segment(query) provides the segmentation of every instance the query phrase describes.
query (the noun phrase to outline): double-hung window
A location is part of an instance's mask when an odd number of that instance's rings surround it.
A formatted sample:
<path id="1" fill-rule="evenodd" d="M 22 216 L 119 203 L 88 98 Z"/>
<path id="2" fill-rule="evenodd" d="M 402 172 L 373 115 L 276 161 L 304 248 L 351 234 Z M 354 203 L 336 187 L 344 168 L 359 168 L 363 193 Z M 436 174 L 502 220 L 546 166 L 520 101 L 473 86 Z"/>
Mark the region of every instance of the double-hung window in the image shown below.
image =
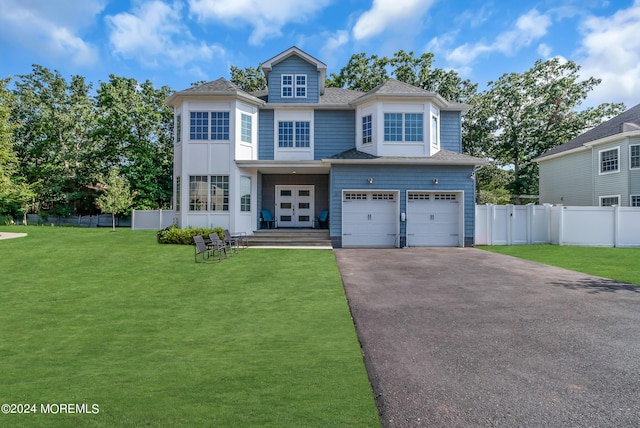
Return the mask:
<path id="1" fill-rule="evenodd" d="M 281 98 L 307 98 L 307 75 L 302 74 L 298 75 L 290 74 L 283 74 L 281 77 Z"/>
<path id="2" fill-rule="evenodd" d="M 211 112 L 211 140 L 229 140 L 229 112 Z"/>
<path id="3" fill-rule="evenodd" d="M 367 144 L 372 143 L 372 115 L 362 116 L 362 144 Z"/>
<path id="4" fill-rule="evenodd" d="M 422 113 L 384 113 L 384 141 L 389 142 L 400 142 L 404 141 L 409 142 L 419 142 L 423 141 L 424 129 Z"/>
<path id="5" fill-rule="evenodd" d="M 194 111 L 190 113 L 190 140 L 209 140 L 209 112 Z"/>
<path id="6" fill-rule="evenodd" d="M 246 176 L 240 176 L 240 212 L 251 212 L 251 178 Z"/>
<path id="7" fill-rule="evenodd" d="M 434 116 L 432 116 L 431 125 L 431 141 L 432 145 L 438 147 L 439 145 L 438 121 L 438 117 Z"/>
<path id="8" fill-rule="evenodd" d="M 280 121 L 278 124 L 278 146 L 282 148 L 306 148 L 310 147 L 310 122 L 306 121 Z"/>
<path id="9" fill-rule="evenodd" d="M 640 207 L 640 195 L 631 195 L 630 198 L 630 206 L 633 207 Z"/>
<path id="10" fill-rule="evenodd" d="M 631 145 L 629 150 L 630 156 L 630 168 L 634 169 L 636 168 L 640 168 L 640 145 Z"/>
<path id="11" fill-rule="evenodd" d="M 613 149 L 603 150 L 599 151 L 600 174 L 613 173 L 619 171 L 619 148 L 617 147 Z"/>
<path id="12" fill-rule="evenodd" d="M 175 117 L 175 124 L 176 134 L 175 140 L 176 144 L 180 143 L 181 142 L 182 124 L 182 116 L 179 112 Z"/>

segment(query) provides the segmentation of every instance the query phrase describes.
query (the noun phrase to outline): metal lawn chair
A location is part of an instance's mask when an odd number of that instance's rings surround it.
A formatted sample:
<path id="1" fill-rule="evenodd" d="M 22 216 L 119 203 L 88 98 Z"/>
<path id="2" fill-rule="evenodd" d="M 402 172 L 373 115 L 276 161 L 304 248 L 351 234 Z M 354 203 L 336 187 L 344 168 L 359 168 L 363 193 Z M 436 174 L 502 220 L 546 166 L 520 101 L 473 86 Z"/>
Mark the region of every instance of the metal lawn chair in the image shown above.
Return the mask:
<path id="1" fill-rule="evenodd" d="M 195 261 L 197 264 L 200 257 L 201 262 L 208 262 L 214 255 L 216 249 L 212 246 L 207 244 L 202 236 L 198 235 L 193 237 L 194 241 L 194 255 Z M 221 260 L 221 255 L 218 249 L 218 259 Z"/>
<path id="2" fill-rule="evenodd" d="M 239 244 L 238 239 L 232 237 L 228 229 L 224 229 L 224 242 L 228 245 L 231 250 L 232 248 L 234 252 L 237 253 L 239 248 Z"/>

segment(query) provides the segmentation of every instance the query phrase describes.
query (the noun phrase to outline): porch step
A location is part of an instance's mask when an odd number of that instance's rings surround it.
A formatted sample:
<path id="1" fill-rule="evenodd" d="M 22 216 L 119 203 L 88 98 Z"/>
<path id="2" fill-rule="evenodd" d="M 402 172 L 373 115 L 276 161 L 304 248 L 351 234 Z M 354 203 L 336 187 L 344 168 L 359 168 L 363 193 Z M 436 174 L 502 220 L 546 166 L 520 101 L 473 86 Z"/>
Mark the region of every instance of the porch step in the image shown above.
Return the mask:
<path id="1" fill-rule="evenodd" d="M 328 229 L 264 229 L 254 231 L 252 235 L 248 236 L 249 246 L 326 246 L 330 247 L 331 243 Z"/>

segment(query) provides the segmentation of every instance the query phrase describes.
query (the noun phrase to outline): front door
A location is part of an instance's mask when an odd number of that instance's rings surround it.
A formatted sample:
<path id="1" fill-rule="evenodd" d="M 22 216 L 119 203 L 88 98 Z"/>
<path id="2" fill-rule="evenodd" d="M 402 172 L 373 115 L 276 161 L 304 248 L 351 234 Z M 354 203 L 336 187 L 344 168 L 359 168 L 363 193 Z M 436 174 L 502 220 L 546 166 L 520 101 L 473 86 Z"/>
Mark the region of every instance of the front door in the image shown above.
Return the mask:
<path id="1" fill-rule="evenodd" d="M 276 187 L 276 215 L 278 227 L 298 227 L 300 228 L 313 226 L 313 219 L 314 185 L 280 185 Z"/>

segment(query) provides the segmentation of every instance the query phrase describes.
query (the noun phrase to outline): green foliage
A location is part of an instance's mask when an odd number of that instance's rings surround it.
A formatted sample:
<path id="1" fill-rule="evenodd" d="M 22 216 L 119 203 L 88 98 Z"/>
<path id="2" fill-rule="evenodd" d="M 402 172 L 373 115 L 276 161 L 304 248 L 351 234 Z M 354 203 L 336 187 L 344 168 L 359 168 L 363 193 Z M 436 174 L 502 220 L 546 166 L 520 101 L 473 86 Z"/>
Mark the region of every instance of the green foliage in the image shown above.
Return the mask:
<path id="1" fill-rule="evenodd" d="M 477 84 L 473 84 L 468 80 L 464 80 L 453 70 L 446 71 L 438 68 L 432 68 L 434 55 L 430 53 L 424 53 L 417 57 L 413 53 L 400 50 L 391 57 L 380 57 L 374 54 L 369 57 L 364 52 L 352 55 L 346 66 L 342 68 L 338 74 L 332 73 L 327 80 L 327 86 L 344 88 L 366 92 L 385 82 L 389 77 L 393 77 L 400 81 L 432 92 L 436 92 L 449 101 L 458 102 L 463 102 L 473 96 L 477 90 Z"/>
<path id="2" fill-rule="evenodd" d="M 6 226 L 14 224 L 14 220 L 12 216 L 10 215 L 6 215 L 0 214 L 0 225 L 4 225 Z"/>
<path id="3" fill-rule="evenodd" d="M 265 75 L 261 71 L 259 66 L 255 68 L 249 67 L 242 69 L 235 66 L 231 65 L 230 69 L 231 81 L 242 89 L 247 92 L 252 92 L 267 89 L 267 83 Z"/>
<path id="4" fill-rule="evenodd" d="M 515 202 L 520 204 L 520 195 L 538 193 L 538 167 L 535 159 L 552 148 L 570 140 L 586 130 L 623 111 L 624 104 L 603 104 L 595 108 L 578 109 L 589 93 L 601 80 L 591 77 L 582 81 L 579 72 L 580 67 L 572 61 L 562 63 L 558 58 L 545 61 L 538 60 L 531 69 L 523 73 L 507 73 L 494 82 L 490 82 L 487 90 L 471 98 L 472 108 L 463 120 L 463 150 L 467 153 L 492 160 L 498 166 L 513 168 L 513 176 L 506 188 L 515 196 Z"/>
<path id="5" fill-rule="evenodd" d="M 103 192 L 96 200 L 96 204 L 103 212 L 112 214 L 112 230 L 115 230 L 115 215 L 117 214 L 124 213 L 131 205 L 133 201 L 133 197 L 129 185 L 125 179 L 121 177 L 117 169 L 112 169 L 109 173 L 108 177 L 104 183 L 105 190 Z"/>
<path id="6" fill-rule="evenodd" d="M 198 235 L 207 236 L 212 233 L 217 233 L 220 238 L 224 238 L 224 229 L 220 227 L 212 228 L 189 228 L 181 229 L 172 225 L 157 232 L 157 242 L 163 244 L 193 245 L 194 242 L 193 237 Z"/>

